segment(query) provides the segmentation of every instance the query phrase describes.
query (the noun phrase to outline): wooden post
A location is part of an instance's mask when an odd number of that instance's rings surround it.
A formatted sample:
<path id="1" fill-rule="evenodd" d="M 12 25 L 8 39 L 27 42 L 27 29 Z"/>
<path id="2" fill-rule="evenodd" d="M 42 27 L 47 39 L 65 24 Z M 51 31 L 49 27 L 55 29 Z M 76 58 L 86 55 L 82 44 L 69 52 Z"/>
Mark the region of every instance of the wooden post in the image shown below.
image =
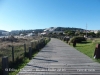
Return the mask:
<path id="1" fill-rule="evenodd" d="M 38 39 L 37 43 L 38 41 L 37 45 L 37 49 L 39 52 L 39 47 L 40 41 Z"/>
<path id="2" fill-rule="evenodd" d="M 26 55 L 26 44 L 24 44 L 24 52 L 25 50 L 24 55 L 25 57 Z"/>
<path id="3" fill-rule="evenodd" d="M 35 42 L 31 42 L 32 53 L 36 52 L 34 51 L 35 47 Z"/>
<path id="4" fill-rule="evenodd" d="M 31 42 L 31 48 L 33 48 L 33 42 Z"/>
<path id="5" fill-rule="evenodd" d="M 8 60 L 8 56 L 4 56 L 3 58 L 2 56 L 2 71 L 3 75 L 9 75 L 9 71 Z"/>
<path id="6" fill-rule="evenodd" d="M 36 50 L 36 40 L 34 43 L 34 47 Z"/>
<path id="7" fill-rule="evenodd" d="M 45 39 L 43 39 L 43 48 L 45 45 Z"/>
<path id="8" fill-rule="evenodd" d="M 32 49 L 33 48 L 29 47 L 29 59 L 33 58 L 32 57 Z"/>
<path id="9" fill-rule="evenodd" d="M 42 40 L 41 42 L 41 39 L 37 41 L 39 42 L 38 45 L 38 49 L 40 49 L 42 45 L 41 44 Z"/>
<path id="10" fill-rule="evenodd" d="M 42 48 L 44 45 L 44 39 L 42 39 Z"/>
<path id="11" fill-rule="evenodd" d="M 14 46 L 12 46 L 12 61 L 14 64 Z"/>

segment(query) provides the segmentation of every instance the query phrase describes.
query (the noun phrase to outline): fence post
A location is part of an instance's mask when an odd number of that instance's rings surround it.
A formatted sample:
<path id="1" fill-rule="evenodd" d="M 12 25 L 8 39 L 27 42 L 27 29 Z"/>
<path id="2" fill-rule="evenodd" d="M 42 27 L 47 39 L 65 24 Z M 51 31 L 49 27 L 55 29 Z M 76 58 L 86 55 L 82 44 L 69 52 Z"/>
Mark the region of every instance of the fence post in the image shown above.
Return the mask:
<path id="1" fill-rule="evenodd" d="M 43 37 L 41 40 L 41 48 L 43 48 Z"/>
<path id="2" fill-rule="evenodd" d="M 24 56 L 26 56 L 26 44 L 24 44 L 24 52 L 25 50 Z"/>
<path id="3" fill-rule="evenodd" d="M 2 56 L 2 71 L 3 75 L 9 75 L 9 71 L 8 60 L 8 56 L 4 56 L 3 58 Z"/>
<path id="4" fill-rule="evenodd" d="M 36 49 L 36 40 L 34 43 L 34 49 Z"/>
<path id="5" fill-rule="evenodd" d="M 31 42 L 31 48 L 33 48 L 33 42 Z"/>
<path id="6" fill-rule="evenodd" d="M 41 48 L 40 43 L 41 45 L 41 40 L 38 40 L 38 50 Z"/>
<path id="7" fill-rule="evenodd" d="M 29 59 L 33 58 L 32 57 L 32 49 L 33 48 L 29 47 Z"/>
<path id="8" fill-rule="evenodd" d="M 31 45 L 32 53 L 34 53 L 33 50 L 33 42 L 31 40 Z"/>
<path id="9" fill-rule="evenodd" d="M 14 46 L 12 46 L 12 60 L 14 64 Z"/>
<path id="10" fill-rule="evenodd" d="M 39 46 L 40 49 L 42 46 L 42 39 L 40 39 Z"/>
<path id="11" fill-rule="evenodd" d="M 36 49 L 37 50 L 39 51 L 39 40 L 37 40 Z"/>
<path id="12" fill-rule="evenodd" d="M 41 42 L 42 45 L 42 49 L 44 45 L 44 39 L 42 39 L 42 44 Z"/>

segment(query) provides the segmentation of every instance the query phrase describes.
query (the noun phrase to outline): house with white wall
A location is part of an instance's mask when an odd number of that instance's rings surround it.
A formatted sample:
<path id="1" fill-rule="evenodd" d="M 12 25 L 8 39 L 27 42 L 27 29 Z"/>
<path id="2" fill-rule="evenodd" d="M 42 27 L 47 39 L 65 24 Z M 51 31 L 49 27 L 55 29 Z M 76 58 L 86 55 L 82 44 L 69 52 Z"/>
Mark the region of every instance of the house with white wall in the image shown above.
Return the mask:
<path id="1" fill-rule="evenodd" d="M 2 32 L 2 35 L 7 36 L 9 35 L 9 32 Z"/>

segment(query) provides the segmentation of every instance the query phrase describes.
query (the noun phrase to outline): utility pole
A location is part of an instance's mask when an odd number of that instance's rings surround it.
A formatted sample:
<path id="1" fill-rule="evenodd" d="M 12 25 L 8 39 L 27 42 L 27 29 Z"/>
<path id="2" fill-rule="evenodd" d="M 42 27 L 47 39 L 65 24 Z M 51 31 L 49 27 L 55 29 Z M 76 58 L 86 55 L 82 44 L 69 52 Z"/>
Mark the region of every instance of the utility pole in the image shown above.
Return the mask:
<path id="1" fill-rule="evenodd" d="M 86 24 L 86 39 L 87 37 L 87 22 Z"/>

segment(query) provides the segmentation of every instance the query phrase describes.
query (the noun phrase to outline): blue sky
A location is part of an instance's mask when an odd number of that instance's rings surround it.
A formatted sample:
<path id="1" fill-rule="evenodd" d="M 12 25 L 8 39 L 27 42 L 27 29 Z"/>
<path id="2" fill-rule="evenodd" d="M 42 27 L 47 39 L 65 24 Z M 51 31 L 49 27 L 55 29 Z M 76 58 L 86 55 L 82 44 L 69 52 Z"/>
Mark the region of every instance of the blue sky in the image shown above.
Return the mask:
<path id="1" fill-rule="evenodd" d="M 0 0 L 0 29 L 3 30 L 11 31 L 12 30 L 16 30 L 38 29 L 53 27 L 73 27 L 86 29 L 86 22 L 87 24 L 87 29 L 92 30 L 99 30 L 100 28 L 100 0 Z"/>

